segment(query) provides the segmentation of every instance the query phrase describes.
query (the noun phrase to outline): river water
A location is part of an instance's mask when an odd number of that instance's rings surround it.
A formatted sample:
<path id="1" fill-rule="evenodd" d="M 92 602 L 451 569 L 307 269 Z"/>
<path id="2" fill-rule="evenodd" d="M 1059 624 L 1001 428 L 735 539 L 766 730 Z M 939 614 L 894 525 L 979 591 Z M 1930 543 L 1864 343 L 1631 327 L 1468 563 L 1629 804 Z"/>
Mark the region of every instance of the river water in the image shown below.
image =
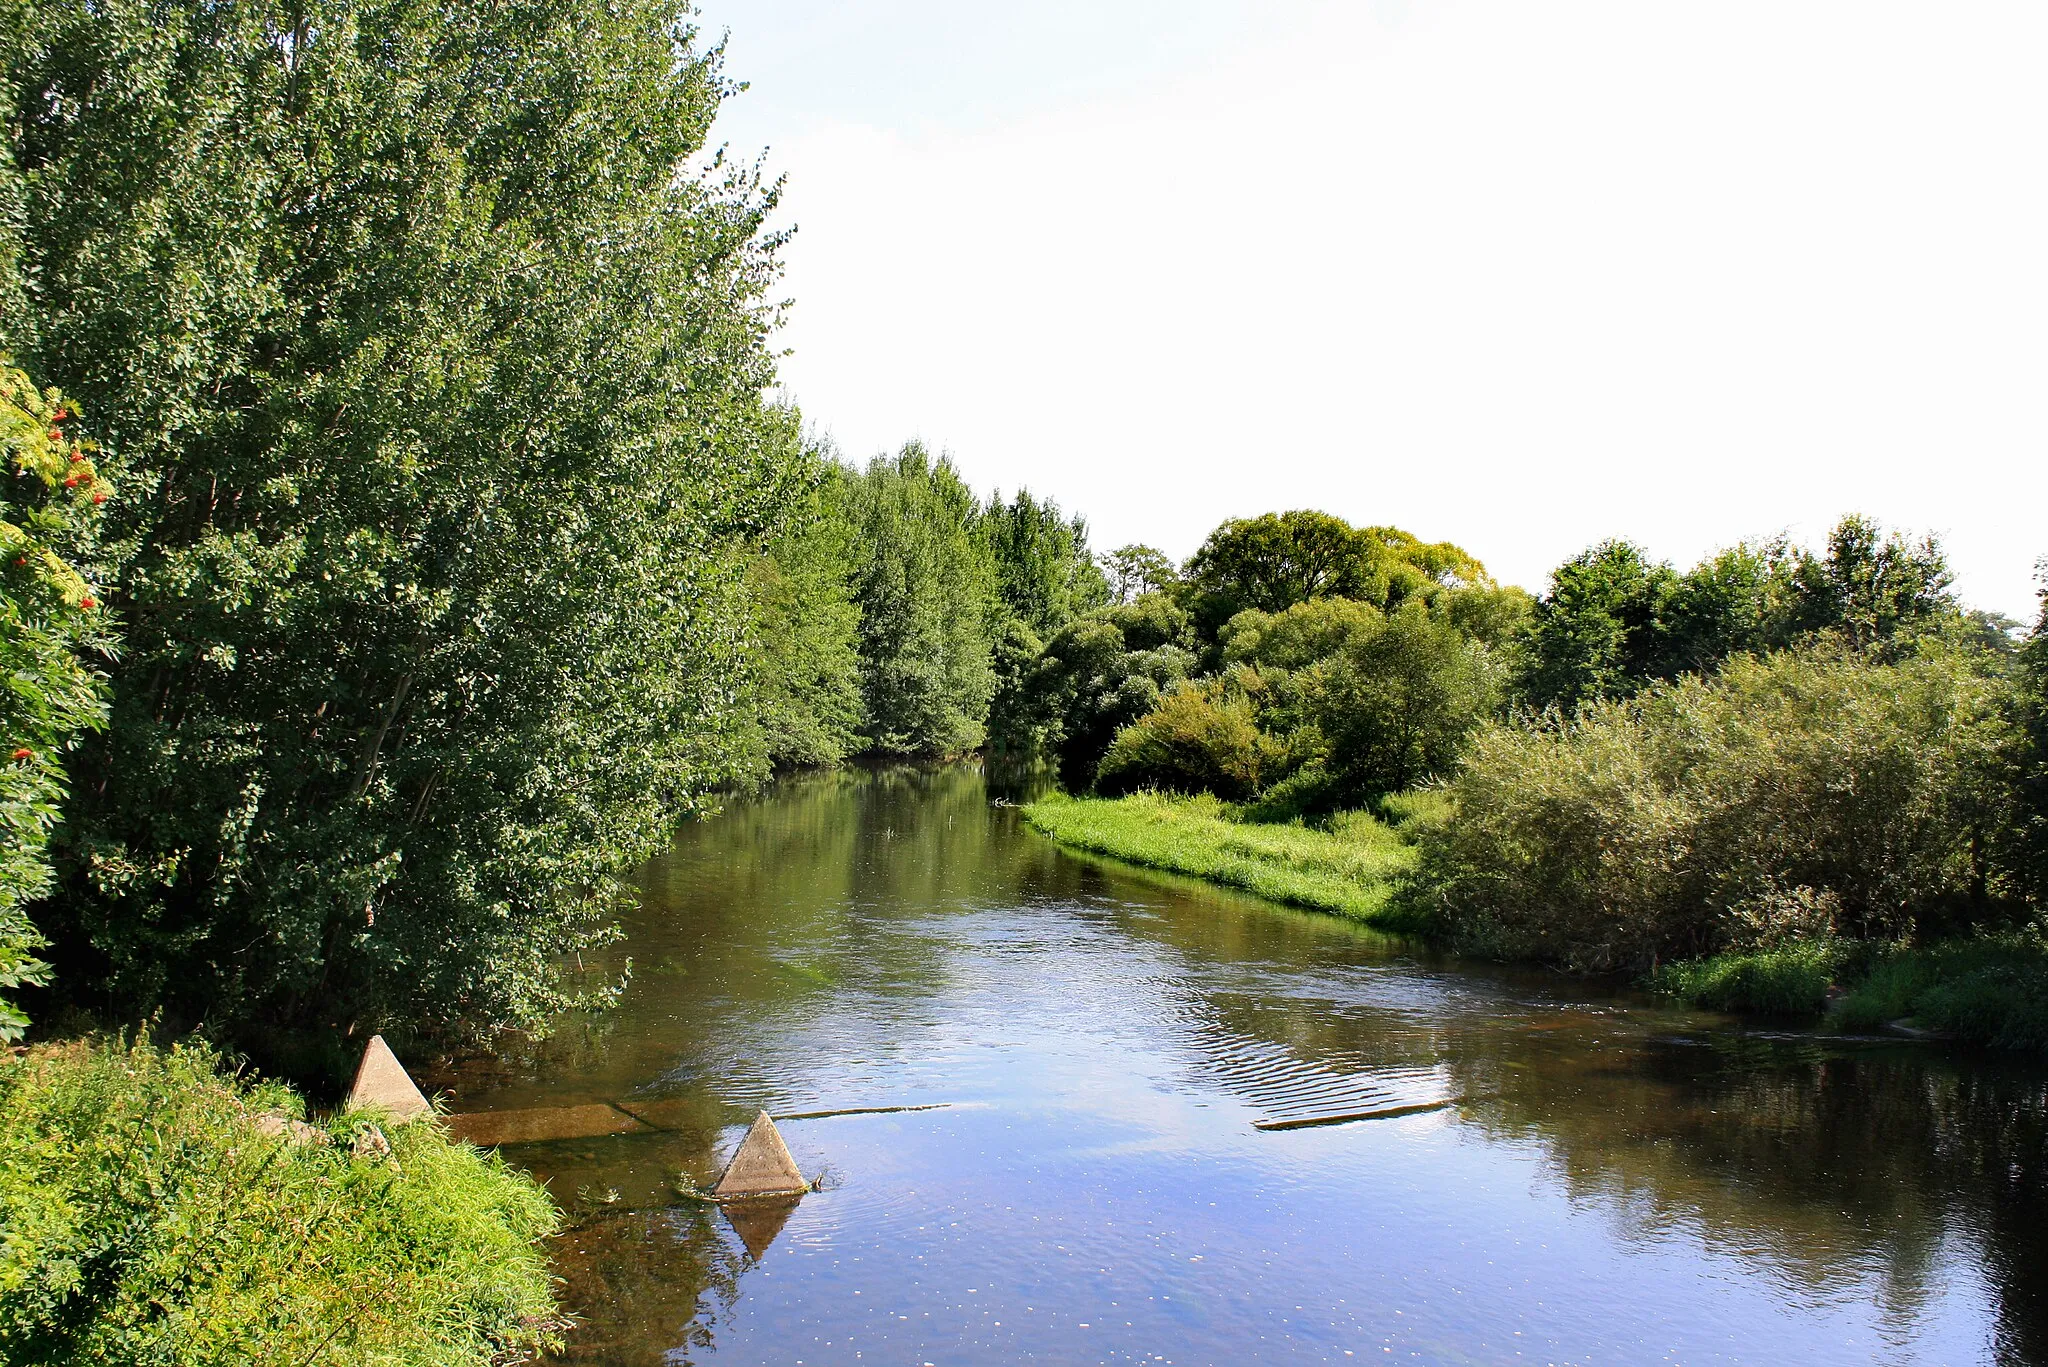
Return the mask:
<path id="1" fill-rule="evenodd" d="M 686 829 L 649 869 L 618 954 L 633 961 L 623 1000 L 548 1041 L 440 1075 L 458 1111 L 492 1113 L 617 1104 L 653 1123 L 627 1134 L 509 1144 L 503 1154 L 546 1179 L 572 1220 L 554 1251 L 576 1314 L 570 1361 L 631 1364 L 1334 1363 L 2048 1363 L 2048 1067 L 1937 1046 L 1761 1031 L 1551 975 L 1429 958 L 1348 924 L 1057 851 L 990 798 L 974 769 L 840 773 L 792 781 Z M 823 1187 L 789 1208 L 724 1213 L 678 1194 L 711 1179 L 758 1108 L 783 1117 L 790 1150 Z M 1271 1126 L 1388 1109 L 1407 1113 L 1331 1125 Z"/>

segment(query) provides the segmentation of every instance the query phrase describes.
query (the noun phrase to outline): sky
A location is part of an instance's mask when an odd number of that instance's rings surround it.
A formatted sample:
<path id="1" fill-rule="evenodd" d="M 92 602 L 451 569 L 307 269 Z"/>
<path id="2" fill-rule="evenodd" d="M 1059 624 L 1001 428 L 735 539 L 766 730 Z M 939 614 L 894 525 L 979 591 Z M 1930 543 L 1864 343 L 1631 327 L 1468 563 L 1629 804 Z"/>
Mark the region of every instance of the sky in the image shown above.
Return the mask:
<path id="1" fill-rule="evenodd" d="M 1739 540 L 1785 534 L 1811 544 L 1851 510 L 1946 543 L 1966 602 L 2033 620 L 2036 559 L 2048 553 L 2048 79 L 2048 4 L 1656 0 L 1597 3 L 1465 0 L 1044 0 L 1032 6 L 953 0 L 701 0 L 702 31 L 727 40 L 726 74 L 749 84 L 723 111 L 713 138 L 785 179 L 783 389 L 846 457 L 860 460 L 914 438 L 949 452 L 978 490 L 1027 488 L 1087 517 L 1098 550 L 1141 541 L 1182 559 L 1224 518 L 1305 506 L 1461 544 L 1505 581 L 1541 591 L 1553 566 L 1599 540 L 1623 536 L 1682 566 Z"/>

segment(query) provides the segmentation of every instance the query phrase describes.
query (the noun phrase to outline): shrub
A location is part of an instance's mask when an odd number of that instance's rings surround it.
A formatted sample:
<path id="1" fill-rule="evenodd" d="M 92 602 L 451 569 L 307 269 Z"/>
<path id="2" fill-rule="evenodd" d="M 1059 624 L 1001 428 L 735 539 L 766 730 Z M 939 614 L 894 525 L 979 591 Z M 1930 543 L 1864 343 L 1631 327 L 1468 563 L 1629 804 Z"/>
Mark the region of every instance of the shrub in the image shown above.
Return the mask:
<path id="1" fill-rule="evenodd" d="M 1338 805 L 1356 806 L 1424 783 L 1450 772 L 1471 732 L 1493 710 L 1499 694 L 1498 678 L 1486 649 L 1466 639 L 1455 626 L 1431 616 L 1421 603 L 1413 603 L 1387 616 L 1376 628 L 1355 633 L 1321 668 L 1306 711 L 1326 745 L 1325 766 L 1333 782 L 1330 796 Z"/>
<path id="2" fill-rule="evenodd" d="M 1984 862 L 1985 831 L 1998 817 L 1993 774 L 2005 737 L 1998 683 L 1963 654 L 1936 649 L 1892 664 L 1819 649 L 1735 660 L 1714 680 L 1689 677 L 1626 702 L 1602 701 L 1537 723 L 1489 726 L 1478 736 L 1452 789 L 1458 816 L 1423 836 L 1423 884 L 1466 946 L 1591 969 L 1629 968 L 1813 935 L 1894 939 L 1926 926 L 1967 922 L 1995 910 L 1999 892 Z"/>
<path id="3" fill-rule="evenodd" d="M 1111 795 L 1153 788 L 1189 793 L 1206 792 L 1234 800 L 1247 797 L 1257 789 L 1260 766 L 1260 735 L 1246 700 L 1224 698 L 1217 687 L 1182 686 L 1167 694 L 1151 712 L 1119 731 L 1097 769 L 1096 788 Z"/>
<path id="4" fill-rule="evenodd" d="M 446 1367 L 502 1361 L 547 1346 L 557 1321 L 540 1240 L 556 1228 L 552 1204 L 534 1182 L 421 1122 L 389 1130 L 389 1157 L 350 1144 L 367 1117 L 340 1116 L 323 1131 L 332 1142 L 296 1142 L 265 1129 L 262 1116 L 297 1116 L 300 1103 L 286 1088 L 237 1080 L 208 1049 L 77 1043 L 37 1048 L 0 1064 L 0 1359 L 13 1363 L 371 1362 Z"/>

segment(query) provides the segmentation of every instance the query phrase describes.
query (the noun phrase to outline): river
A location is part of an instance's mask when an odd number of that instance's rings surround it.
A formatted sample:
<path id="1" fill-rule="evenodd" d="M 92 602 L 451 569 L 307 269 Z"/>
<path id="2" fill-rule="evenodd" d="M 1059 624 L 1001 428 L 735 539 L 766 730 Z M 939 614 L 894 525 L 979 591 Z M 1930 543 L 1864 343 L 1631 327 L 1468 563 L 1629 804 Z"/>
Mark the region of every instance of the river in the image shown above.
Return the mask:
<path id="1" fill-rule="evenodd" d="M 546 1178 L 572 1220 L 554 1251 L 577 1315 L 569 1361 L 630 1364 L 1342 1363 L 2048 1363 L 2048 1066 L 1930 1045 L 1760 1030 L 1549 974 L 1432 958 L 1348 924 L 1057 851 L 990 796 L 975 769 L 845 771 L 789 781 L 680 832 L 672 851 L 649 867 L 610 970 L 630 955 L 631 981 L 614 1009 L 574 1020 L 551 1040 L 430 1076 L 463 1112 L 641 1116 L 631 1133 L 507 1144 L 504 1156 Z M 823 1187 L 792 1208 L 728 1215 L 680 1196 L 678 1182 L 707 1184 L 759 1108 L 783 1117 L 790 1150 Z M 1274 1129 L 1334 1115 L 1392 1110 L 1385 1118 Z"/>

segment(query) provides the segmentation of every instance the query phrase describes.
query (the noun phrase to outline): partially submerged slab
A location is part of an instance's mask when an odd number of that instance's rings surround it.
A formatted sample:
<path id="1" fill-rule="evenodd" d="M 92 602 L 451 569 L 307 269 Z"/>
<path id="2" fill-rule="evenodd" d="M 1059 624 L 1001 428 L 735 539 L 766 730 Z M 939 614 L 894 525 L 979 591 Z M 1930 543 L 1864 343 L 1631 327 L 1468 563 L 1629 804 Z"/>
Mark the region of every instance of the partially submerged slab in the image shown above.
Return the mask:
<path id="1" fill-rule="evenodd" d="M 712 1197 L 719 1200 L 774 1195 L 801 1194 L 809 1187 L 769 1115 L 760 1111 L 726 1169 L 712 1189 Z"/>
<path id="2" fill-rule="evenodd" d="M 431 1113 L 431 1106 L 379 1033 L 372 1036 L 364 1052 L 345 1104 L 346 1109 L 370 1107 L 382 1108 L 395 1122 L 403 1123 Z"/>
<path id="3" fill-rule="evenodd" d="M 452 1136 L 482 1148 L 513 1144 L 599 1137 L 645 1132 L 651 1129 L 636 1118 L 609 1104 L 597 1103 L 577 1106 L 508 1110 L 451 1115 L 445 1121 Z"/>

